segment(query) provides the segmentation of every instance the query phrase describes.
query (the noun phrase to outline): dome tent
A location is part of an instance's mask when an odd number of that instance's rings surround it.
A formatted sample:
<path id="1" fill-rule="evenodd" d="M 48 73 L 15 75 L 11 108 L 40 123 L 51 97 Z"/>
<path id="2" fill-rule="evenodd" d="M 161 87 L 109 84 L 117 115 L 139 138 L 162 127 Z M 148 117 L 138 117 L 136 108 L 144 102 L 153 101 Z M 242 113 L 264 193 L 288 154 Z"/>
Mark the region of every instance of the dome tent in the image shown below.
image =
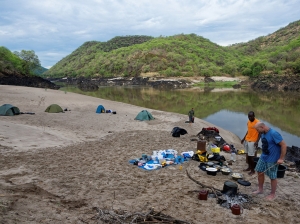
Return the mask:
<path id="1" fill-rule="evenodd" d="M 0 108 L 0 116 L 10 116 L 19 115 L 20 113 L 20 112 L 19 108 L 14 106 L 10 104 L 3 104 Z"/>
<path id="2" fill-rule="evenodd" d="M 96 110 L 96 113 L 105 113 L 105 109 L 104 106 L 100 105 L 99 105 Z"/>
<path id="3" fill-rule="evenodd" d="M 139 120 L 141 121 L 148 120 L 152 120 L 156 119 L 152 116 L 152 114 L 146 110 L 142 110 L 135 118 L 135 120 Z"/>
<path id="4" fill-rule="evenodd" d="M 62 108 L 58 105 L 56 104 L 52 104 L 46 108 L 45 112 L 52 113 L 56 113 L 63 112 Z"/>

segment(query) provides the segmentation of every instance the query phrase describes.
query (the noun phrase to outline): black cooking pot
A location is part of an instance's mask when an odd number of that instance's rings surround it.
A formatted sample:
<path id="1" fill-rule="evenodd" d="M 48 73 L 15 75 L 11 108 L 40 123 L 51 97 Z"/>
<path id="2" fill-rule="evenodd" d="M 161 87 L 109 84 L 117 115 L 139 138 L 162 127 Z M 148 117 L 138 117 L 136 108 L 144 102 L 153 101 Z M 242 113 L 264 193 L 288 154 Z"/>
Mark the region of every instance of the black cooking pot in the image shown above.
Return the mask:
<path id="1" fill-rule="evenodd" d="M 232 196 L 236 194 L 237 194 L 238 186 L 237 184 L 231 181 L 225 181 L 224 184 L 222 193 L 228 195 L 228 196 Z"/>
<path id="2" fill-rule="evenodd" d="M 216 168 L 208 167 L 210 168 L 206 168 L 206 170 L 208 175 L 216 176 L 218 170 Z"/>

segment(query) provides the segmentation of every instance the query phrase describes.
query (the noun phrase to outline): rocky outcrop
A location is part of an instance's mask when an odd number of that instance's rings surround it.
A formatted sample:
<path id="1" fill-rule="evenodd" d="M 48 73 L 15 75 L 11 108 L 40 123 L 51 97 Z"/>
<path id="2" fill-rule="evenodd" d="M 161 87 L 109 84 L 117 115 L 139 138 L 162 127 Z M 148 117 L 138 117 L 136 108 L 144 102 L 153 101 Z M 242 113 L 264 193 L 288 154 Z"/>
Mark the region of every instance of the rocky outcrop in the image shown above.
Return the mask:
<path id="1" fill-rule="evenodd" d="M 82 78 L 74 78 L 52 79 L 48 79 L 54 82 L 64 82 L 67 84 L 73 85 L 77 85 L 81 90 L 86 91 L 95 91 L 97 90 L 99 86 L 150 86 L 156 88 L 184 88 L 189 87 L 191 83 L 189 81 L 185 80 L 162 79 L 151 79 L 147 77 L 134 77 L 126 78 L 122 77 L 114 78 L 104 78 L 92 79 L 86 78 L 80 77 Z"/>
<path id="2" fill-rule="evenodd" d="M 294 75 L 287 75 L 281 76 L 269 75 L 267 76 L 260 76 L 256 78 L 252 78 L 251 81 L 252 82 L 251 87 L 252 89 L 262 91 L 287 91 L 300 92 L 300 76 Z"/>
<path id="3" fill-rule="evenodd" d="M 21 74 L 16 72 L 8 71 L 1 71 L 0 74 L 0 85 L 9 85 L 24 86 L 41 88 L 58 89 L 59 89 L 59 86 L 56 85 L 48 80 L 46 80 L 38 76 L 32 76 Z"/>

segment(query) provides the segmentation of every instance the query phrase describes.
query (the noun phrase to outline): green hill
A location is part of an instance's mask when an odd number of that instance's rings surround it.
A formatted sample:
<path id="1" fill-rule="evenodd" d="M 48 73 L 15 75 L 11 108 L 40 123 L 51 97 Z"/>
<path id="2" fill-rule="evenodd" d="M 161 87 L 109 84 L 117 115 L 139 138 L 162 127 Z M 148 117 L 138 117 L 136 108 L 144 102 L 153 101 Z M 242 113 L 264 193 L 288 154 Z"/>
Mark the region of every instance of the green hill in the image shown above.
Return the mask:
<path id="1" fill-rule="evenodd" d="M 151 73 L 163 76 L 187 76 L 236 75 L 257 76 L 261 74 L 295 74 L 300 73 L 300 21 L 296 21 L 281 29 L 267 36 L 258 38 L 249 42 L 236 44 L 226 47 L 220 46 L 200 36 L 193 34 L 186 35 L 182 34 L 168 37 L 160 37 L 156 38 L 144 36 L 136 36 L 116 37 L 109 41 L 105 42 L 100 42 L 94 41 L 85 43 L 42 75 L 50 77 L 78 77 L 80 76 L 89 77 L 139 76 L 145 73 Z"/>
<path id="2" fill-rule="evenodd" d="M 103 77 L 122 76 L 138 76 L 142 73 L 154 72 L 166 76 L 181 76 L 206 75 L 236 73 L 237 68 L 233 61 L 237 63 L 243 58 L 243 55 L 234 49 L 222 47 L 204 38 L 194 34 L 186 35 L 181 34 L 169 37 L 150 38 L 146 41 L 142 43 L 133 45 L 126 47 L 121 46 L 117 48 L 105 51 L 107 43 L 97 42 L 88 42 L 84 44 L 68 56 L 60 61 L 43 75 L 47 76 L 58 77 L 67 76 Z M 123 38 L 120 43 L 128 38 L 136 38 L 132 36 Z M 121 37 L 112 39 L 116 40 Z"/>

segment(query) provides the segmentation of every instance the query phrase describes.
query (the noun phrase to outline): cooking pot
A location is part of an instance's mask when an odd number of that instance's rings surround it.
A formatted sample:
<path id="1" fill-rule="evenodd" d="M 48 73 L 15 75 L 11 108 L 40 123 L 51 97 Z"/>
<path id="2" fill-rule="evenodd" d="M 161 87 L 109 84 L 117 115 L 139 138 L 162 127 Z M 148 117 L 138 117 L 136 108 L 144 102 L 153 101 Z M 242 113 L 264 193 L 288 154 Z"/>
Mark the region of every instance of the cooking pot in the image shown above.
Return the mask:
<path id="1" fill-rule="evenodd" d="M 231 181 L 225 181 L 224 184 L 222 193 L 227 195 L 229 196 L 237 194 L 238 186 L 237 184 Z"/>
<path id="2" fill-rule="evenodd" d="M 232 214 L 237 215 L 239 215 L 244 212 L 243 211 L 241 208 L 243 208 L 241 206 L 237 204 L 234 204 L 231 206 Z"/>
<path id="3" fill-rule="evenodd" d="M 214 165 L 214 162 L 207 162 L 207 165 L 211 167 Z"/>
<path id="4" fill-rule="evenodd" d="M 206 168 L 207 174 L 209 175 L 216 176 L 218 170 L 215 168 L 214 168 L 208 167 L 210 168 Z"/>
<path id="5" fill-rule="evenodd" d="M 221 168 L 221 171 L 223 175 L 229 175 L 231 172 L 232 171 L 228 168 Z"/>
<path id="6" fill-rule="evenodd" d="M 207 200 L 208 192 L 207 190 L 202 190 L 199 192 L 198 199 L 201 200 Z"/>

